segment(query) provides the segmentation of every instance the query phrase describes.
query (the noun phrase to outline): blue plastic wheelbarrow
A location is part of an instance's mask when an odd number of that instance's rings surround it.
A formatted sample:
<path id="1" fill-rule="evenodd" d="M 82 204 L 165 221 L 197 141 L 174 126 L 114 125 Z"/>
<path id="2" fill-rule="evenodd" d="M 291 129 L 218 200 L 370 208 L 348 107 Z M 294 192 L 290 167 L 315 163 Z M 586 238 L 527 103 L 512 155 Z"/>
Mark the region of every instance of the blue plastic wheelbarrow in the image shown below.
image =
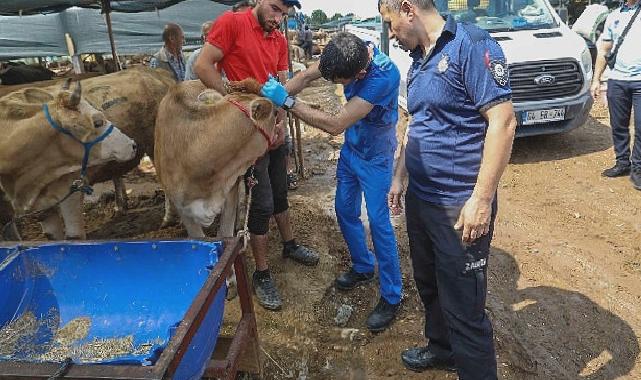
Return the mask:
<path id="1" fill-rule="evenodd" d="M 249 338 L 256 336 L 255 321 L 246 284 L 246 273 L 238 239 L 221 241 L 133 241 L 65 242 L 41 244 L 9 245 L 0 248 L 0 378 L 154 379 L 199 379 L 206 373 L 230 378 L 235 374 L 238 358 Z M 212 361 L 220 368 L 212 368 L 210 359 L 215 348 L 223 318 L 226 288 L 224 279 L 232 263 L 236 264 L 243 317 L 225 360 Z"/>

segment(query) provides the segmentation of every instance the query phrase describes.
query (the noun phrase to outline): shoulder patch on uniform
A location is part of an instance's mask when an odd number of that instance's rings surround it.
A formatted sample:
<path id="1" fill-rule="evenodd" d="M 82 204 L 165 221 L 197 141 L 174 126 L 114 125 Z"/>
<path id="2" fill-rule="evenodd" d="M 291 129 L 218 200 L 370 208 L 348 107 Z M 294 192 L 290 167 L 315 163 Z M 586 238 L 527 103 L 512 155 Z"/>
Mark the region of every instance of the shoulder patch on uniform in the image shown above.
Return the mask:
<path id="1" fill-rule="evenodd" d="M 509 73 L 507 65 L 504 61 L 492 60 L 489 68 L 496 83 L 501 86 L 506 86 L 508 82 L 509 78 Z"/>

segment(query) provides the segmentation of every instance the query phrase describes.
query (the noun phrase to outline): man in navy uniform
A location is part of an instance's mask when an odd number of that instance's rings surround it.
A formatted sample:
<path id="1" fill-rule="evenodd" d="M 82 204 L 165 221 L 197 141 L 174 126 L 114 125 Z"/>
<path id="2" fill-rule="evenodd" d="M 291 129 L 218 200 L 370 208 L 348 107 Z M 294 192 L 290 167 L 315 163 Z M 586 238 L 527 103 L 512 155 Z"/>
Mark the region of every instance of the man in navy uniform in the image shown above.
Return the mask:
<path id="1" fill-rule="evenodd" d="M 406 367 L 418 371 L 433 368 L 456 369 L 461 380 L 497 379 L 497 373 L 492 326 L 485 312 L 487 263 L 496 209 L 496 193 L 498 182 L 509 160 L 516 126 L 506 61 L 501 48 L 486 31 L 469 24 L 457 23 L 452 16 L 444 18 L 437 11 L 432 0 L 379 0 L 379 11 L 390 29 L 390 36 L 411 53 L 413 60 L 408 76 L 408 110 L 412 118 L 408 131 L 407 144 L 402 149 L 389 196 L 390 207 L 399 208 L 401 194 L 405 193 L 405 178 L 409 176 L 405 207 L 414 278 L 425 309 L 425 333 L 428 343 L 425 347 L 407 349 L 401 356 Z"/>

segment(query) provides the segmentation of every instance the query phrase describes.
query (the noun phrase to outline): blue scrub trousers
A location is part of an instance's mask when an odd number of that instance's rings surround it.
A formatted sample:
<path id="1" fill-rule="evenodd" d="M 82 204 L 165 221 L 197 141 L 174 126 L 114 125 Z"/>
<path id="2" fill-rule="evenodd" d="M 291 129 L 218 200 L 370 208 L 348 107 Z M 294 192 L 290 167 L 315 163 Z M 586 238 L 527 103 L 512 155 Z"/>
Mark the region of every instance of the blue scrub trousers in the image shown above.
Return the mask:
<path id="1" fill-rule="evenodd" d="M 335 208 L 338 222 L 350 252 L 353 268 L 358 273 L 370 273 L 375 271 L 375 257 L 378 264 L 381 297 L 391 304 L 398 304 L 401 299 L 402 284 L 395 232 L 391 223 L 387 197 L 390 188 L 393 171 L 393 156 L 380 156 L 367 160 L 360 158 L 350 147 L 344 146 L 341 152 L 337 167 L 337 187 L 335 201 Z M 364 227 L 360 218 L 361 210 L 362 194 L 364 194 L 374 249 L 373 255 L 368 249 Z"/>

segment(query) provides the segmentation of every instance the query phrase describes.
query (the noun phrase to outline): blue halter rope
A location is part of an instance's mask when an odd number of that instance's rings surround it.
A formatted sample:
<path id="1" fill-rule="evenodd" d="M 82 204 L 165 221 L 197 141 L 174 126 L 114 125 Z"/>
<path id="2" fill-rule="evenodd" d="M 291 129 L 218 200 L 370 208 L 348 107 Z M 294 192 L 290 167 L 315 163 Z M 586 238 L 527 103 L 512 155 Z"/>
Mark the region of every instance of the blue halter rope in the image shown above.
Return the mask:
<path id="1" fill-rule="evenodd" d="M 84 153 L 82 161 L 81 172 L 81 178 L 84 179 L 85 178 L 88 165 L 88 162 L 91 150 L 94 146 L 104 140 L 112 133 L 114 128 L 113 124 L 110 124 L 104 133 L 102 134 L 94 140 L 89 142 L 84 142 L 79 139 L 75 136 L 68 130 L 58 125 L 52 118 L 49 112 L 47 104 L 43 104 L 43 110 L 45 117 L 49 123 L 51 127 L 59 132 L 64 134 L 72 138 L 84 146 Z"/>

